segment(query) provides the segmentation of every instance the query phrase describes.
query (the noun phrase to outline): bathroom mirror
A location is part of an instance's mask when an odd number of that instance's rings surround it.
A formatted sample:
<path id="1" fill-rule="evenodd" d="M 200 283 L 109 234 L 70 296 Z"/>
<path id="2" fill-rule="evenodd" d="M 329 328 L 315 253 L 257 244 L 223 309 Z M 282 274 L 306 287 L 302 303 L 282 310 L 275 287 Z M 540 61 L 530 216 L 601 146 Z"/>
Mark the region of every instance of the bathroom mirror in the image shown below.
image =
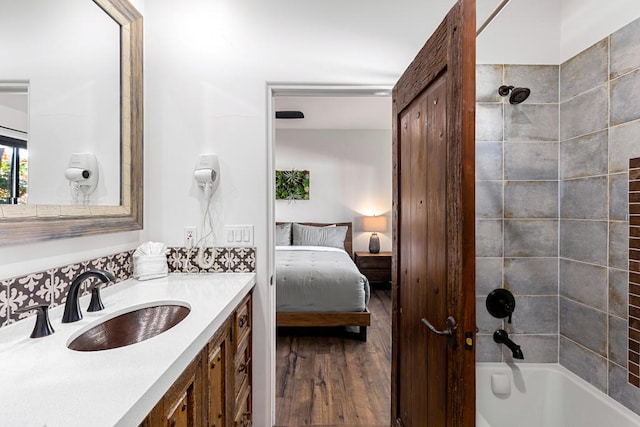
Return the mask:
<path id="1" fill-rule="evenodd" d="M 143 174 L 142 147 L 143 122 L 142 87 L 142 15 L 126 0 L 93 0 L 119 27 L 120 54 L 119 75 L 120 83 L 119 100 L 120 104 L 119 125 L 119 141 L 114 141 L 119 150 L 119 188 L 119 205 L 100 206 L 96 205 L 54 205 L 42 204 L 0 205 L 0 245 L 4 246 L 45 240 L 141 229 L 142 223 Z M 65 11 L 54 7 L 51 14 L 52 19 L 64 19 Z M 73 73 L 73 67 L 69 67 L 69 73 Z"/>

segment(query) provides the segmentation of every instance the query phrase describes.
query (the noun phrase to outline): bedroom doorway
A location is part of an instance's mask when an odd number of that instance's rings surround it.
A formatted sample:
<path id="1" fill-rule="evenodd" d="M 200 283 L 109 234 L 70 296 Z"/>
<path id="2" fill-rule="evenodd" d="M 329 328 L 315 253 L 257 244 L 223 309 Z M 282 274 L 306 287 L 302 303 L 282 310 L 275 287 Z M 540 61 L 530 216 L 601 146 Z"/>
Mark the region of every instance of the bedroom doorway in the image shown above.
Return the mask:
<path id="1" fill-rule="evenodd" d="M 351 261 L 357 272 L 353 259 L 356 252 L 368 252 L 370 232 L 362 232 L 362 217 L 369 215 L 389 215 L 391 209 L 391 108 L 390 86 L 314 86 L 278 85 L 269 87 L 269 101 L 272 111 L 269 131 L 272 139 L 269 169 L 274 177 L 276 170 L 309 170 L 310 200 L 272 200 L 270 205 L 272 242 L 278 240 L 274 223 L 311 222 L 329 225 L 345 222 L 350 223 Z M 275 359 L 273 364 L 275 401 L 274 425 L 279 427 L 301 425 L 359 425 L 386 426 L 390 425 L 391 315 L 391 297 L 390 284 L 372 283 L 367 306 L 370 316 L 366 342 L 359 339 L 360 327 L 328 327 L 282 328 L 274 330 Z M 272 309 L 275 318 L 276 309 L 275 243 L 269 258 L 272 278 Z M 391 220 L 388 216 L 388 230 L 380 232 L 381 252 L 391 253 Z M 328 206 L 322 210 L 313 204 L 333 193 L 337 205 L 344 205 L 344 198 L 354 202 L 351 206 Z M 275 111 L 301 111 L 306 119 L 275 120 Z M 377 157 L 383 157 L 388 163 L 388 168 L 366 163 Z M 374 124 L 377 114 L 385 121 L 384 125 Z M 275 195 L 275 183 L 271 182 L 270 192 Z M 363 146 L 361 140 L 371 140 L 369 146 Z M 383 177 L 385 184 L 376 184 Z"/>

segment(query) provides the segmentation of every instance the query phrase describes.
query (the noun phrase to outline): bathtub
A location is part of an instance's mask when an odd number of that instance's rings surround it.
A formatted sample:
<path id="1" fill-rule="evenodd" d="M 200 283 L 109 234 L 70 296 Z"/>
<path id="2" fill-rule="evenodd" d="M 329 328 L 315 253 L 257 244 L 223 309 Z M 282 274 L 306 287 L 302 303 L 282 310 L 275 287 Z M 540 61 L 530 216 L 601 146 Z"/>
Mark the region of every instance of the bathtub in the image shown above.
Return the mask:
<path id="1" fill-rule="evenodd" d="M 477 363 L 476 376 L 476 427 L 606 427 L 610 426 L 621 427 L 640 426 L 640 416 L 631 411 L 574 374 L 558 364 L 535 364 Z M 493 389 L 497 390 L 498 394 L 494 393 Z"/>

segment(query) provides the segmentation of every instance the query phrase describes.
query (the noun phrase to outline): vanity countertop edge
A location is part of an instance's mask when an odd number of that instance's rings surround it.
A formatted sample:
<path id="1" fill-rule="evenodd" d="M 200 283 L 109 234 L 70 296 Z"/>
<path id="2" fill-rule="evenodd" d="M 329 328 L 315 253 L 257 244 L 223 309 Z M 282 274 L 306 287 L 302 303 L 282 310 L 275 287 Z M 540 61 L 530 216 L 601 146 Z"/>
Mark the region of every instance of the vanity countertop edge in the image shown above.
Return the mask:
<path id="1" fill-rule="evenodd" d="M 0 401 L 3 407 L 0 426 L 86 426 L 131 426 L 140 423 L 189 364 L 198 354 L 256 283 L 256 273 L 215 273 L 187 274 L 175 273 L 163 278 L 145 281 L 130 279 L 101 290 L 105 307 L 102 311 L 90 313 L 86 311 L 90 298 L 88 294 L 79 299 L 84 318 L 77 322 L 66 324 L 60 323 L 64 306 L 58 306 L 50 310 L 51 322 L 56 332 L 48 337 L 29 339 L 36 318 L 32 317 L 0 329 Z M 126 347 L 92 352 L 80 352 L 68 349 L 67 344 L 81 330 L 85 330 L 105 319 L 137 307 L 148 306 L 157 303 L 181 303 L 189 306 L 191 310 L 188 316 L 174 327 L 155 337 Z"/>

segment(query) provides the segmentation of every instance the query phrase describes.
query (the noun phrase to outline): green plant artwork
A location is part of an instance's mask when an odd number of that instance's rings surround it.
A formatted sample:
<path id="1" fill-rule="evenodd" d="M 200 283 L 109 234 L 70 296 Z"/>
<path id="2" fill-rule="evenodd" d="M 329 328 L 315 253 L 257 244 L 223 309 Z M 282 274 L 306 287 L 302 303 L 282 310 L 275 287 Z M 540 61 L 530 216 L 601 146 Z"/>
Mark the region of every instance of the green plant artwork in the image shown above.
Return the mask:
<path id="1" fill-rule="evenodd" d="M 310 174 L 308 170 L 299 171 L 295 170 L 289 170 L 285 171 L 276 171 L 276 200 L 309 200 L 309 180 Z"/>

